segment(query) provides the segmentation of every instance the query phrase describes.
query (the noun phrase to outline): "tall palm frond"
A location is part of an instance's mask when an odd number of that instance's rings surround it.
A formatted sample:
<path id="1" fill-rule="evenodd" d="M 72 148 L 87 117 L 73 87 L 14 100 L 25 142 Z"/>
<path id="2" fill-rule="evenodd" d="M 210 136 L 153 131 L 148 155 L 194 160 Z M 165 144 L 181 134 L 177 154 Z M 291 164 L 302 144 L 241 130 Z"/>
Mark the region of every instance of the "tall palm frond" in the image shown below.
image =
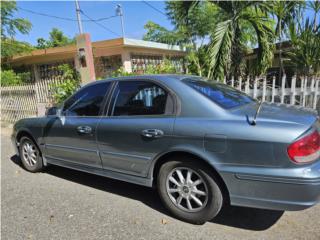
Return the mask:
<path id="1" fill-rule="evenodd" d="M 224 76 L 225 70 L 230 62 L 230 54 L 231 50 L 232 42 L 234 38 L 234 30 L 232 26 L 232 20 L 226 20 L 226 21 L 218 23 L 212 35 L 212 40 L 209 46 L 210 65 L 211 65 L 213 76 L 208 77 L 213 77 L 221 80 Z"/>

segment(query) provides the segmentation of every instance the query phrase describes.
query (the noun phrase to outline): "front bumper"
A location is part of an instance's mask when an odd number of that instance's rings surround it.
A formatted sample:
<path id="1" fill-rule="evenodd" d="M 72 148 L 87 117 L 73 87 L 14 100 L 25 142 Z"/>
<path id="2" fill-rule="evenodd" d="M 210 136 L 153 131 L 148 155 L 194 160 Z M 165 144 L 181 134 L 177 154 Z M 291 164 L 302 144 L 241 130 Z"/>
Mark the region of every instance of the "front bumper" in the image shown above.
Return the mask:
<path id="1" fill-rule="evenodd" d="M 16 140 L 16 138 L 15 134 L 12 134 L 11 137 L 11 142 L 14 149 L 16 155 L 19 156 L 20 152 L 19 154 L 19 147 L 18 149 L 19 144 Z"/>
<path id="2" fill-rule="evenodd" d="M 221 172 L 221 175 L 225 182 L 229 191 L 231 204 L 232 205 L 279 210 L 302 210 L 312 206 L 320 202 L 320 161 L 318 161 L 310 166 L 288 169 L 245 168 L 241 167 L 235 172 L 235 168 L 231 169 L 226 169 Z"/>

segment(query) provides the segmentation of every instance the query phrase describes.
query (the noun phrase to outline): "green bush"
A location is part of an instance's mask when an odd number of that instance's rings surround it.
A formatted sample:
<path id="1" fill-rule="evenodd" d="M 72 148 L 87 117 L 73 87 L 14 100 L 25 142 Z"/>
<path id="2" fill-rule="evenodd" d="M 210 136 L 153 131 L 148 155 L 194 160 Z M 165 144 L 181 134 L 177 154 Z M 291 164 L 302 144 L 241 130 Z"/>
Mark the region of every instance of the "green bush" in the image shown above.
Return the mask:
<path id="1" fill-rule="evenodd" d="M 58 66 L 58 70 L 62 72 L 62 74 L 63 82 L 61 83 L 52 85 L 52 89 L 53 95 L 54 104 L 59 104 L 61 103 L 74 93 L 80 86 L 80 78 L 78 74 L 75 69 L 71 68 L 69 64 L 65 64 Z"/>
<path id="2" fill-rule="evenodd" d="M 19 85 L 23 84 L 23 80 L 21 76 L 21 74 L 17 74 L 12 70 L 4 70 L 2 71 L 1 72 L 1 86 L 10 86 Z"/>
<path id="3" fill-rule="evenodd" d="M 178 72 L 174 65 L 171 63 L 169 59 L 165 59 L 160 63 L 162 64 L 154 65 L 147 65 L 146 70 L 142 73 L 136 72 L 138 73 L 130 73 L 125 71 L 124 67 L 121 67 L 117 70 L 112 73 L 112 77 L 128 76 L 146 74 L 173 74 Z"/>

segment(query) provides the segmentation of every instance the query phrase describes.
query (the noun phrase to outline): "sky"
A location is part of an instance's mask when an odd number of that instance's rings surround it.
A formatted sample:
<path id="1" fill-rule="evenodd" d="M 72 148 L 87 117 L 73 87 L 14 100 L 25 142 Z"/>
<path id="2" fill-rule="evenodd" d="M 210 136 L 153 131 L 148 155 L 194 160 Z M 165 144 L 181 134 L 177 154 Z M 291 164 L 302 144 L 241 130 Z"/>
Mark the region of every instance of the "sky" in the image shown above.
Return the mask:
<path id="1" fill-rule="evenodd" d="M 76 19 L 75 1 L 17 1 L 18 11 L 15 16 L 28 19 L 33 25 L 32 29 L 28 35 L 16 34 L 16 40 L 25 41 L 35 45 L 37 44 L 37 38 L 43 38 L 48 39 L 49 33 L 54 26 L 61 29 L 70 39 L 79 33 L 78 26 L 76 21 L 67 21 L 33 14 L 22 9 L 30 10 L 36 12 L 68 18 Z M 124 19 L 125 37 L 138 39 L 142 39 L 143 35 L 146 31 L 143 27 L 149 19 L 169 29 L 173 28 L 171 22 L 161 13 L 149 6 L 144 1 L 79 1 L 81 10 L 92 19 L 96 19 L 103 18 L 115 15 L 115 9 L 117 4 L 121 4 L 124 12 Z M 93 22 L 83 22 L 83 31 L 91 34 L 91 40 L 94 41 L 117 38 L 122 36 L 120 17 L 115 17 L 110 19 L 98 22 L 113 32 L 111 32 Z M 148 3 L 163 13 L 165 12 L 165 5 L 164 1 L 148 1 Z M 88 20 L 85 16 L 81 16 L 83 20 Z"/>

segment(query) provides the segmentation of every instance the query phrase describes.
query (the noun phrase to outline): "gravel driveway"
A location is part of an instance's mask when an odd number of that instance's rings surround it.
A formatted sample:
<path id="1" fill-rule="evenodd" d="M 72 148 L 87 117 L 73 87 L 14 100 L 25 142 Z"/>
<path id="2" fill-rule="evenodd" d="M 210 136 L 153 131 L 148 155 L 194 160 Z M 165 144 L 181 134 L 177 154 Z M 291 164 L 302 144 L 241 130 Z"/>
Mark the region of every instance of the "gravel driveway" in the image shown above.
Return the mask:
<path id="1" fill-rule="evenodd" d="M 224 210 L 215 220 L 199 226 L 186 223 L 172 218 L 162 206 L 156 192 L 151 189 L 84 173 L 52 166 L 42 173 L 33 174 L 25 171 L 19 164 L 19 160 L 14 154 L 9 138 L 9 131 L 3 130 L 1 137 L 1 212 L 1 236 L 3 240 L 26 239 L 123 239 L 259 239 L 320 239 L 320 205 L 304 211 L 296 212 L 284 212 L 235 207 L 230 207 Z"/>

